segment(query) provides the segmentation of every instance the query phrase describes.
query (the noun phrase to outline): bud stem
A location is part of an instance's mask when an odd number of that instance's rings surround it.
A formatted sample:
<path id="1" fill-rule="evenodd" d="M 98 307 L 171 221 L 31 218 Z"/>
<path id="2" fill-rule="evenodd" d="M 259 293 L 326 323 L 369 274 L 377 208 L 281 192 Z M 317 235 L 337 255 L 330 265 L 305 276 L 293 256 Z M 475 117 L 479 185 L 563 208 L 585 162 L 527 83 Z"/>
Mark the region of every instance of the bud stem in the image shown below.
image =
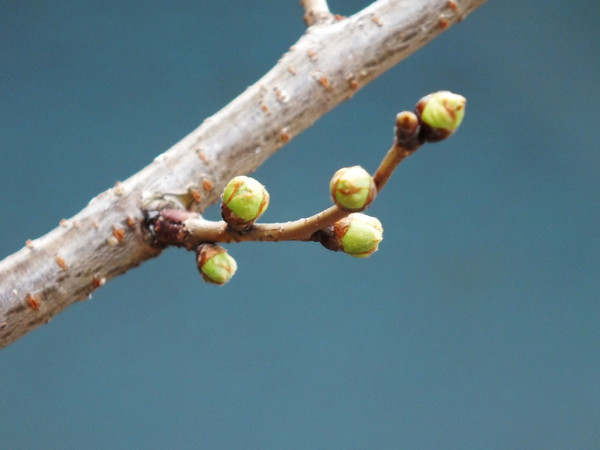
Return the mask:
<path id="1" fill-rule="evenodd" d="M 216 242 L 225 243 L 251 241 L 268 241 L 272 242 L 287 241 L 316 241 L 315 233 L 329 226 L 347 216 L 349 212 L 342 210 L 335 205 L 310 217 L 282 223 L 263 223 L 255 224 L 246 230 L 242 231 L 235 230 L 223 221 L 213 221 L 207 220 L 197 213 L 186 213 L 182 220 L 176 222 L 172 220 L 180 216 L 174 213 L 175 210 L 162 210 L 153 221 L 152 227 L 157 243 L 184 247 L 190 250 L 205 242 Z"/>
<path id="2" fill-rule="evenodd" d="M 415 152 L 418 148 L 411 150 L 405 148 L 394 144 L 388 151 L 384 158 L 381 162 L 373 177 L 374 182 L 378 193 L 379 193 L 387 182 L 398 165 L 408 156 Z"/>

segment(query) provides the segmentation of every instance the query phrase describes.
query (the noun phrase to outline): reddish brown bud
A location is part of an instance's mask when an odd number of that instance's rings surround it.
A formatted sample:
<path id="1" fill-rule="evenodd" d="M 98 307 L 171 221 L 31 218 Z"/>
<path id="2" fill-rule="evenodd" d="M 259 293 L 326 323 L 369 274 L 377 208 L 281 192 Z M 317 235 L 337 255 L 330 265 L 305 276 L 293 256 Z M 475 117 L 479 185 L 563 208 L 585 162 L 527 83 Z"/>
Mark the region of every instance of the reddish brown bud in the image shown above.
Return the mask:
<path id="1" fill-rule="evenodd" d="M 408 150 L 415 150 L 424 143 L 419 136 L 420 128 L 419 119 L 416 114 L 412 112 L 405 111 L 397 114 L 396 119 L 396 145 L 404 148 Z"/>

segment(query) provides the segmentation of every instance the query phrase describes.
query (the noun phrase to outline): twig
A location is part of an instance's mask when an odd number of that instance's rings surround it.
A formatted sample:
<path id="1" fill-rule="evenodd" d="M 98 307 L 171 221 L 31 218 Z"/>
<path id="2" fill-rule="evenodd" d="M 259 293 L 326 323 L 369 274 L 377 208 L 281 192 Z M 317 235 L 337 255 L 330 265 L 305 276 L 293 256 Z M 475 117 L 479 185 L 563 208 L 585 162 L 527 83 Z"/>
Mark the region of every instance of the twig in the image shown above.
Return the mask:
<path id="1" fill-rule="evenodd" d="M 423 142 L 419 135 L 419 121 L 417 117 L 414 113 L 405 111 L 398 114 L 396 120 L 396 133 L 393 145 L 388 151 L 373 177 L 378 193 L 387 182 L 395 169 L 405 158 L 415 152 L 421 146 Z"/>
<path id="2" fill-rule="evenodd" d="M 211 242 L 230 243 L 234 242 L 263 241 L 277 242 L 284 241 L 315 241 L 313 234 L 350 214 L 335 205 L 310 217 L 288 222 L 276 223 L 257 223 L 243 231 L 238 231 L 232 228 L 224 221 L 212 221 L 204 219 L 201 214 L 169 209 L 162 210 L 150 223 L 155 235 L 157 244 L 180 246 L 192 250 L 202 243 Z"/>
<path id="3" fill-rule="evenodd" d="M 242 231 L 232 228 L 224 221 L 212 221 L 204 219 L 200 214 L 176 209 L 167 209 L 157 212 L 147 212 L 147 223 L 158 245 L 171 245 L 184 247 L 191 251 L 203 243 L 224 243 L 254 241 L 319 241 L 318 232 L 332 225 L 351 213 L 334 205 L 310 217 L 282 223 L 256 223 Z M 407 157 L 419 149 L 423 142 L 418 138 L 419 122 L 415 114 L 410 112 L 404 112 L 397 115 L 394 143 L 388 151 L 373 176 L 377 192 L 379 193 L 398 165 Z"/>

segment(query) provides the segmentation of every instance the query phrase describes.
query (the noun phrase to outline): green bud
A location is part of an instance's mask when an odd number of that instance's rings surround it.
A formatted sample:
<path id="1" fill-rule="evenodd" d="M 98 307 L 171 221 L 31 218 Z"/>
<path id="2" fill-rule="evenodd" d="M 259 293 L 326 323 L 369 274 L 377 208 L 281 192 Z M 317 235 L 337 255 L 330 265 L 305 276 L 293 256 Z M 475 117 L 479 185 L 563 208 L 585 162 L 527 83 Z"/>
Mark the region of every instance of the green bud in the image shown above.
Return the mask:
<path id="1" fill-rule="evenodd" d="M 355 213 L 350 215 L 345 219 L 349 219 L 349 224 L 344 226 L 345 232 L 341 238 L 342 250 L 346 253 L 356 257 L 367 257 L 376 251 L 382 239 L 383 228 L 381 223 L 377 218 L 359 213 Z"/>
<path id="2" fill-rule="evenodd" d="M 352 166 L 354 167 L 343 168 L 337 171 L 332 178 L 330 184 L 330 189 L 333 201 L 340 208 L 346 211 L 363 211 L 373 200 L 377 192 L 375 184 L 372 177 L 366 170 L 359 166 Z"/>
<path id="3" fill-rule="evenodd" d="M 446 91 L 440 91 L 423 97 L 417 104 L 415 111 L 420 118 L 422 126 L 422 136 L 426 141 L 435 142 L 446 138 L 456 130 L 462 122 L 465 112 L 466 100 L 463 96 Z"/>
<path id="4" fill-rule="evenodd" d="M 196 249 L 197 257 L 197 262 L 198 268 L 204 280 L 207 282 L 219 285 L 223 285 L 229 281 L 235 273 L 237 269 L 237 263 L 227 252 L 223 247 L 215 244 L 202 244 Z"/>
<path id="5" fill-rule="evenodd" d="M 383 230 L 381 222 L 376 218 L 360 213 L 353 213 L 338 221 L 333 225 L 321 231 L 318 237 L 321 243 L 327 248 L 334 251 L 342 251 L 353 256 L 362 258 L 367 257 L 376 251 L 383 237 Z"/>
<path id="6" fill-rule="evenodd" d="M 226 186 L 222 195 L 221 214 L 224 220 L 235 228 L 240 229 L 246 228 L 254 223 L 263 212 L 267 209 L 269 202 L 269 195 L 264 186 L 256 180 L 250 177 L 244 176 L 237 176 L 230 181 Z"/>

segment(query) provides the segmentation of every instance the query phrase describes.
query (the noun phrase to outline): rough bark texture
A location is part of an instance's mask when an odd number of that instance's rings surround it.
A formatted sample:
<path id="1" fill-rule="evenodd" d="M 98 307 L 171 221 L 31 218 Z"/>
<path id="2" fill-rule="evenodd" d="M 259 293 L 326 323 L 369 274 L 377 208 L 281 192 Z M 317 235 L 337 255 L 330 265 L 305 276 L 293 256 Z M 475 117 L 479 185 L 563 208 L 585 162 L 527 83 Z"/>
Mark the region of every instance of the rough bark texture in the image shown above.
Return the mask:
<path id="1" fill-rule="evenodd" d="M 151 247 L 144 236 L 142 207 L 167 207 L 172 200 L 183 200 L 190 209 L 200 212 L 216 201 L 225 183 L 234 176 L 252 171 L 286 143 L 339 103 L 350 98 L 356 91 L 438 35 L 449 26 L 460 20 L 487 0 L 379 0 L 352 17 L 311 26 L 306 32 L 265 76 L 148 166 L 128 179 L 96 197 L 79 213 L 39 239 L 31 241 L 24 248 L 0 262 L 0 348 L 6 346 L 73 303 L 86 298 L 106 281 L 160 254 L 160 249 Z"/>

